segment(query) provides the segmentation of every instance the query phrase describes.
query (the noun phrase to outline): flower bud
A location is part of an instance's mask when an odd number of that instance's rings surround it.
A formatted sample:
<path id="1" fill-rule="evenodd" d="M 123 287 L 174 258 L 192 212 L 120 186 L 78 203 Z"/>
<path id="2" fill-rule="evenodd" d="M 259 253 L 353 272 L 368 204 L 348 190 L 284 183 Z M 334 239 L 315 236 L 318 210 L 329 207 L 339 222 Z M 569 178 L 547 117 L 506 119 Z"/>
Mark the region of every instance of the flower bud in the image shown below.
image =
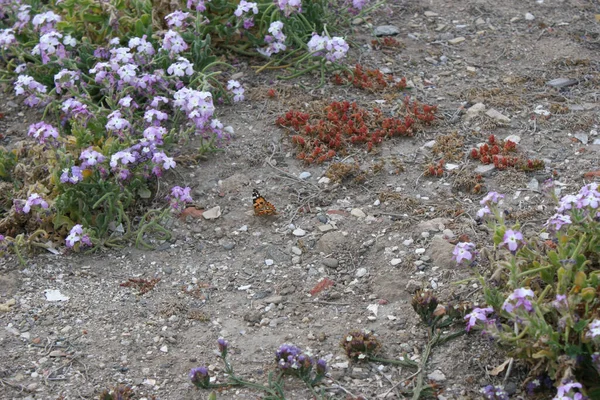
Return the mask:
<path id="1" fill-rule="evenodd" d="M 588 303 L 592 302 L 596 297 L 596 292 L 595 288 L 591 287 L 585 287 L 581 292 L 582 298 Z"/>

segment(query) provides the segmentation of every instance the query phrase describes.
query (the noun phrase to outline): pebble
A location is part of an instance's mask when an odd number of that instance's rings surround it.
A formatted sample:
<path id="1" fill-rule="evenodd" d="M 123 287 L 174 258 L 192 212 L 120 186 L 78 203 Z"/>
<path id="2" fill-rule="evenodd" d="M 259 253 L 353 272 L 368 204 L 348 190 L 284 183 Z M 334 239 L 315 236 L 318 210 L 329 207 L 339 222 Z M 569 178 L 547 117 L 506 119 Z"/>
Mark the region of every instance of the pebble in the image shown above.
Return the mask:
<path id="1" fill-rule="evenodd" d="M 327 177 L 323 177 L 318 180 L 319 185 L 320 184 L 329 184 L 331 180 L 331 179 Z"/>
<path id="2" fill-rule="evenodd" d="M 265 265 L 268 266 L 272 266 L 274 263 L 275 262 L 271 259 L 265 259 Z"/>
<path id="3" fill-rule="evenodd" d="M 20 337 L 24 339 L 29 340 L 31 336 L 32 335 L 28 332 L 24 332 L 20 334 Z"/>
<path id="4" fill-rule="evenodd" d="M 368 272 L 366 268 L 362 267 L 356 271 L 356 277 L 360 278 L 365 276 Z"/>
<path id="5" fill-rule="evenodd" d="M 472 106 L 466 111 L 465 120 L 467 121 L 474 118 L 482 112 L 485 111 L 486 107 L 485 104 L 481 103 L 477 103 Z"/>
<path id="6" fill-rule="evenodd" d="M 573 136 L 581 142 L 582 144 L 587 145 L 589 141 L 589 138 L 587 134 L 586 133 L 578 132 L 580 133 L 575 133 Z"/>
<path id="7" fill-rule="evenodd" d="M 306 235 L 306 231 L 300 228 L 295 228 L 292 233 L 293 235 L 298 237 L 302 237 Z"/>
<path id="8" fill-rule="evenodd" d="M 222 245 L 225 250 L 231 250 L 235 247 L 235 243 L 233 242 L 226 242 Z"/>
<path id="9" fill-rule="evenodd" d="M 299 256 L 300 255 L 302 254 L 302 250 L 299 248 L 295 246 L 294 245 L 291 249 L 292 253 Z"/>
<path id="10" fill-rule="evenodd" d="M 495 166 L 493 164 L 490 164 L 486 165 L 480 165 L 475 168 L 474 172 L 475 174 L 483 176 L 483 177 L 491 175 L 491 173 L 495 170 Z"/>
<path id="11" fill-rule="evenodd" d="M 318 227 L 319 231 L 324 233 L 336 229 L 330 224 L 323 224 L 325 225 L 321 225 Z"/>
<path id="12" fill-rule="evenodd" d="M 376 199 L 374 203 L 373 202 L 373 206 L 379 206 L 381 203 L 379 199 Z"/>
<path id="13" fill-rule="evenodd" d="M 414 293 L 422 288 L 422 286 L 421 282 L 414 280 L 409 280 L 405 287 L 408 293 Z"/>
<path id="14" fill-rule="evenodd" d="M 326 258 L 322 260 L 323 265 L 324 265 L 329 268 L 337 268 L 339 264 L 339 262 L 337 259 L 333 258 Z"/>
<path id="15" fill-rule="evenodd" d="M 378 37 L 387 36 L 395 36 L 399 34 L 400 34 L 400 30 L 396 26 L 390 25 L 384 25 L 380 26 L 377 26 L 374 30 L 373 34 Z"/>
<path id="16" fill-rule="evenodd" d="M 499 122 L 506 123 L 510 122 L 510 118 L 504 115 L 498 111 L 494 109 L 489 109 L 486 113 L 486 115 L 498 121 Z"/>
<path id="17" fill-rule="evenodd" d="M 305 180 L 311 177 L 312 174 L 310 172 L 304 171 L 299 174 L 299 179 L 304 180 Z"/>
<path id="18" fill-rule="evenodd" d="M 160 351 L 164 353 L 167 353 L 168 351 L 168 347 L 169 346 L 165 345 L 161 347 L 160 346 Z"/>
<path id="19" fill-rule="evenodd" d="M 424 14 L 427 17 L 437 17 L 438 15 L 439 14 L 432 11 L 425 11 Z"/>
<path id="20" fill-rule="evenodd" d="M 485 20 L 481 19 L 483 18 L 479 18 L 475 21 L 475 25 L 477 26 L 485 24 Z"/>
<path id="21" fill-rule="evenodd" d="M 444 374 L 439 370 L 436 370 L 431 373 L 427 375 L 427 378 L 436 382 L 442 382 L 446 380 L 446 378 Z"/>
<path id="22" fill-rule="evenodd" d="M 574 85 L 578 83 L 578 80 L 574 79 L 564 78 L 558 78 L 553 80 L 546 82 L 547 85 L 557 88 L 561 88 L 570 86 Z"/>
<path id="23" fill-rule="evenodd" d="M 358 208 L 355 208 L 351 210 L 351 215 L 352 215 L 359 218 L 365 218 L 366 216 L 366 215 L 362 210 Z"/>
<path id="24" fill-rule="evenodd" d="M 279 304 L 283 302 L 284 301 L 284 297 L 282 296 L 270 296 L 272 297 L 268 297 L 261 300 L 262 302 L 270 304 Z"/>
<path id="25" fill-rule="evenodd" d="M 536 178 L 532 178 L 529 182 L 527 186 L 530 190 L 537 191 L 539 190 L 539 182 Z"/>
<path id="26" fill-rule="evenodd" d="M 399 265 L 402 261 L 403 260 L 399 258 L 395 258 L 391 260 L 390 264 L 393 266 Z"/>
<path id="27" fill-rule="evenodd" d="M 466 39 L 467 38 L 460 36 L 462 37 L 457 37 L 448 41 L 449 44 L 454 45 L 464 42 Z"/>
<path id="28" fill-rule="evenodd" d="M 529 21 L 531 21 L 535 19 L 535 16 L 534 15 L 530 13 L 526 13 L 525 15 L 525 19 Z"/>
<path id="29" fill-rule="evenodd" d="M 10 324 L 4 329 L 8 332 L 16 336 L 18 336 L 20 335 L 20 331 L 12 326 L 12 324 Z"/>
<path id="30" fill-rule="evenodd" d="M 414 242 L 414 240 L 412 239 L 407 239 L 402 242 L 402 244 L 405 246 L 409 246 L 413 244 Z"/>
<path id="31" fill-rule="evenodd" d="M 447 163 L 445 166 L 446 170 L 449 171 L 451 171 L 460 168 L 460 165 L 451 163 Z"/>
<path id="32" fill-rule="evenodd" d="M 221 211 L 220 206 L 217 206 L 210 209 L 206 210 L 202 213 L 203 218 L 207 220 L 216 219 L 220 217 L 221 213 Z"/>
<path id="33" fill-rule="evenodd" d="M 426 251 L 426 249 L 424 248 L 418 248 L 415 250 L 415 254 L 420 255 L 425 253 Z"/>
<path id="34" fill-rule="evenodd" d="M 164 267 L 163 270 L 165 274 L 171 274 L 172 272 L 172 268 L 167 266 L 168 267 Z"/>

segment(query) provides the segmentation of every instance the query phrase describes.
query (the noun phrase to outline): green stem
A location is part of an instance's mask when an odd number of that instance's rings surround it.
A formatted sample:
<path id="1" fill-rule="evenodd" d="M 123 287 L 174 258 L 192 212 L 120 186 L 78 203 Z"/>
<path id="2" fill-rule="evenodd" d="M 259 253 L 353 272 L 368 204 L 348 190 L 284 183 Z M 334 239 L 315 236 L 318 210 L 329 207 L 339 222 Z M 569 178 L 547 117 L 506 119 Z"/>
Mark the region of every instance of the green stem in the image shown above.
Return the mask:
<path id="1" fill-rule="evenodd" d="M 369 355 L 368 360 L 374 362 L 378 362 L 386 364 L 398 365 L 411 368 L 415 368 L 419 365 L 413 361 L 407 359 L 405 360 L 386 359 L 370 356 Z"/>

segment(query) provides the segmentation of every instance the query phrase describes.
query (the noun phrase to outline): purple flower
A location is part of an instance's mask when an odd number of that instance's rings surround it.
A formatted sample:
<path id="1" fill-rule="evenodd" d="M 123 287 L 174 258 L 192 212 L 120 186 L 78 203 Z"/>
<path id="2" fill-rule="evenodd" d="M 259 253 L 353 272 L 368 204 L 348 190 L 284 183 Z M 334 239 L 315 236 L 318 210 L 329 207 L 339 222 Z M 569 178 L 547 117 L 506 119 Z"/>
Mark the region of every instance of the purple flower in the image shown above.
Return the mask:
<path id="1" fill-rule="evenodd" d="M 242 15 L 243 14 L 249 12 L 251 9 L 254 14 L 258 14 L 258 10 L 257 3 L 253 2 L 248 2 L 245 0 L 241 0 L 237 8 L 234 12 L 234 13 L 237 17 L 241 17 Z"/>
<path id="2" fill-rule="evenodd" d="M 32 193 L 26 201 L 23 207 L 22 208 L 22 213 L 28 214 L 32 207 L 36 206 L 40 206 L 41 208 L 46 209 L 48 208 L 48 203 L 40 197 L 40 195 L 36 193 Z"/>
<path id="3" fill-rule="evenodd" d="M 8 28 L 10 29 L 4 29 L 0 30 L 0 48 L 4 50 L 7 50 L 9 46 L 16 43 L 16 38 L 15 38 L 13 29 Z"/>
<path id="4" fill-rule="evenodd" d="M 146 34 L 141 37 L 134 37 L 129 40 L 128 47 L 131 49 L 135 48 L 138 54 L 144 55 L 151 56 L 155 54 L 155 50 L 152 44 L 146 40 L 147 36 Z"/>
<path id="5" fill-rule="evenodd" d="M 81 165 L 81 168 L 86 169 L 87 167 L 94 166 L 98 164 L 103 162 L 105 159 L 104 155 L 96 151 L 91 147 L 82 151 L 79 158 L 79 159 L 84 161 Z"/>
<path id="6" fill-rule="evenodd" d="M 502 309 L 512 314 L 515 308 L 522 308 L 529 312 L 531 312 L 533 309 L 532 303 L 526 298 L 533 298 L 534 292 L 530 289 L 518 288 L 506 299 L 502 307 Z"/>
<path id="7" fill-rule="evenodd" d="M 120 161 L 122 165 L 125 165 L 136 162 L 136 158 L 131 152 L 127 151 L 119 151 L 111 156 L 111 160 L 109 164 L 113 169 L 117 168 L 119 161 Z"/>
<path id="8" fill-rule="evenodd" d="M 228 81 L 227 90 L 231 90 L 234 95 L 234 102 L 244 101 L 244 89 L 238 81 L 234 80 L 230 80 Z"/>
<path id="9" fill-rule="evenodd" d="M 284 14 L 286 18 L 290 16 L 293 13 L 301 13 L 302 11 L 302 1 L 300 0 L 275 0 L 276 3 L 280 9 L 280 10 L 284 11 Z"/>
<path id="10" fill-rule="evenodd" d="M 20 33 L 24 28 L 26 28 L 31 18 L 30 16 L 30 12 L 31 6 L 29 5 L 21 5 L 18 10 L 17 16 L 17 20 L 14 24 L 13 27 L 16 31 Z"/>
<path id="11" fill-rule="evenodd" d="M 80 71 L 72 71 L 65 69 L 60 70 L 54 77 L 54 81 L 56 89 L 56 93 L 61 94 L 64 89 L 72 88 L 76 85 L 75 81 L 79 80 L 80 75 Z"/>
<path id="12" fill-rule="evenodd" d="M 194 368 L 190 371 L 189 376 L 193 384 L 198 387 L 207 387 L 210 383 L 210 378 L 207 367 L 201 367 Z"/>
<path id="13" fill-rule="evenodd" d="M 343 38 L 339 37 L 334 37 L 328 41 L 326 45 L 326 48 L 328 51 L 325 57 L 329 61 L 334 62 L 341 59 L 345 57 L 349 49 L 349 46 Z"/>
<path id="14" fill-rule="evenodd" d="M 264 41 L 269 45 L 265 48 L 257 49 L 258 52 L 268 57 L 286 49 L 286 45 L 284 43 L 286 39 L 286 35 L 282 32 L 284 25 L 281 21 L 275 21 L 270 24 L 268 31 L 272 35 L 266 35 Z"/>
<path id="15" fill-rule="evenodd" d="M 497 203 L 502 199 L 504 198 L 504 195 L 496 192 L 489 192 L 480 202 L 481 205 L 489 205 L 489 203 Z"/>
<path id="16" fill-rule="evenodd" d="M 193 63 L 188 62 L 190 61 L 183 57 L 178 57 L 178 62 L 172 64 L 168 67 L 167 72 L 169 75 L 173 75 L 178 77 L 191 76 L 194 72 Z"/>
<path id="17" fill-rule="evenodd" d="M 485 308 L 474 308 L 471 313 L 467 314 L 464 318 L 466 320 L 468 319 L 466 327 L 466 331 L 469 332 L 472 327 L 475 326 L 478 320 L 483 322 L 487 322 L 487 314 L 492 313 L 494 308 L 490 307 L 487 307 Z"/>
<path id="18" fill-rule="evenodd" d="M 107 131 L 112 131 L 118 133 L 122 132 L 129 129 L 131 125 L 128 121 L 121 117 L 121 113 L 118 109 L 107 116 L 109 119 L 105 126 Z"/>
<path id="19" fill-rule="evenodd" d="M 519 245 L 523 242 L 523 237 L 522 233 L 518 231 L 508 230 L 507 230 L 504 235 L 502 244 L 506 245 L 510 251 L 514 253 L 518 249 Z"/>
<path id="20" fill-rule="evenodd" d="M 178 32 L 169 29 L 166 33 L 163 39 L 162 49 L 163 49 L 169 52 L 171 56 L 175 54 L 178 54 L 186 50 L 188 46 Z"/>
<path id="21" fill-rule="evenodd" d="M 33 17 L 32 24 L 35 30 L 39 30 L 42 33 L 46 33 L 52 31 L 54 27 L 57 22 L 61 21 L 61 17 L 53 12 L 49 11 L 44 13 L 38 14 Z"/>
<path id="22" fill-rule="evenodd" d="M 30 125 L 28 132 L 28 136 L 32 137 L 38 140 L 39 144 L 43 144 L 52 139 L 49 138 L 57 139 L 59 135 L 57 129 L 50 125 L 44 122 L 39 122 L 34 124 Z"/>
<path id="23" fill-rule="evenodd" d="M 243 28 L 247 30 L 251 28 L 256 24 L 254 24 L 254 20 L 251 16 L 250 18 L 245 18 L 243 22 Z"/>
<path id="24" fill-rule="evenodd" d="M 588 337 L 593 338 L 600 337 L 600 319 L 595 319 L 588 325 L 589 330 L 587 334 Z"/>
<path id="25" fill-rule="evenodd" d="M 202 12 L 206 10 L 205 1 L 206 0 L 187 0 L 187 8 L 190 9 L 194 9 L 199 12 Z"/>
<path id="26" fill-rule="evenodd" d="M 557 294 L 555 299 L 552 303 L 553 307 L 560 311 L 564 311 L 568 310 L 568 302 L 567 297 L 568 296 L 564 295 Z"/>
<path id="27" fill-rule="evenodd" d="M 226 356 L 228 349 L 228 345 L 229 345 L 228 341 L 223 338 L 219 338 L 217 342 L 218 342 L 218 347 L 222 357 L 226 357 Z"/>
<path id="28" fill-rule="evenodd" d="M 190 15 L 190 13 L 181 11 L 182 10 L 178 10 L 168 15 L 165 18 L 165 19 L 169 28 L 176 27 L 185 27 L 187 24 L 186 20 Z"/>
<path id="29" fill-rule="evenodd" d="M 155 96 L 152 101 L 150 105 L 150 106 L 154 108 L 158 108 L 161 102 L 165 104 L 167 104 L 169 103 L 169 99 L 165 97 L 161 96 Z"/>
<path id="30" fill-rule="evenodd" d="M 319 359 L 316 363 L 316 371 L 317 375 L 325 375 L 325 374 L 327 370 L 327 364 L 326 360 L 322 359 Z"/>
<path id="31" fill-rule="evenodd" d="M 482 218 L 486 215 L 491 214 L 491 211 L 487 205 L 485 205 L 485 206 L 478 210 L 477 214 L 476 214 L 478 218 Z"/>
<path id="32" fill-rule="evenodd" d="M 47 87 L 34 80 L 31 76 L 25 75 L 19 75 L 17 79 L 14 83 L 15 95 L 23 95 L 27 96 L 24 102 L 27 105 L 31 107 L 35 106 L 41 103 L 41 97 L 40 95 L 46 93 Z"/>
<path id="33" fill-rule="evenodd" d="M 160 121 L 164 121 L 168 119 L 168 117 L 167 113 L 158 110 L 152 109 L 148 110 L 144 113 L 144 119 L 147 123 L 151 123 L 155 122 L 157 126 L 159 123 L 160 125 Z"/>
<path id="34" fill-rule="evenodd" d="M 56 31 L 51 31 L 41 36 L 37 45 L 31 50 L 31 54 L 40 56 L 43 64 L 47 64 L 50 60 L 50 55 L 55 55 L 60 58 L 66 58 L 66 52 L 63 44 L 59 40 L 64 36 Z"/>
<path id="35" fill-rule="evenodd" d="M 76 184 L 84 179 L 81 170 L 81 168 L 77 166 L 72 166 L 70 170 L 69 168 L 64 169 L 61 175 L 60 180 L 62 183 L 69 183 Z"/>
<path id="36" fill-rule="evenodd" d="M 508 400 L 509 396 L 508 395 L 502 386 L 487 385 L 479 391 L 483 394 L 485 399 L 490 400 Z"/>
<path id="37" fill-rule="evenodd" d="M 287 344 L 282 344 L 276 352 L 276 361 L 279 368 L 285 372 L 289 373 L 293 373 L 306 370 L 312 367 L 312 361 L 304 355 L 299 347 Z"/>
<path id="38" fill-rule="evenodd" d="M 65 239 L 65 243 L 67 248 L 73 248 L 78 241 L 83 245 L 88 247 L 92 245 L 91 239 L 88 234 L 84 234 L 83 225 L 77 224 L 70 230 L 69 235 Z"/>
<path id="39" fill-rule="evenodd" d="M 561 199 L 557 208 L 557 212 L 560 213 L 564 212 L 564 211 L 572 209 L 573 205 L 575 205 L 578 203 L 578 199 L 576 196 L 572 195 L 566 195 L 561 198 Z"/>
<path id="40" fill-rule="evenodd" d="M 460 242 L 456 244 L 456 245 L 453 251 L 453 255 L 452 259 L 456 261 L 459 265 L 463 260 L 472 260 L 473 256 L 471 251 L 475 249 L 475 245 L 470 242 Z"/>
<path id="41" fill-rule="evenodd" d="M 584 396 L 580 393 L 575 390 L 577 389 L 582 390 L 582 385 L 577 382 L 563 382 L 557 389 L 557 393 L 553 400 L 583 400 Z"/>
<path id="42" fill-rule="evenodd" d="M 557 231 L 561 229 L 562 226 L 571 224 L 572 222 L 571 218 L 569 215 L 565 215 L 556 213 L 546 222 L 545 226 L 549 227 Z"/>
<path id="43" fill-rule="evenodd" d="M 367 4 L 369 0 L 354 0 L 352 1 L 353 5 L 353 9 L 354 8 L 358 10 L 362 10 L 363 7 Z"/>
<path id="44" fill-rule="evenodd" d="M 93 117 L 92 113 L 88 109 L 87 107 L 88 106 L 73 98 L 69 98 L 63 101 L 61 109 L 65 114 L 65 119 L 69 119 L 72 118 L 81 121 L 85 126 L 89 119 Z"/>

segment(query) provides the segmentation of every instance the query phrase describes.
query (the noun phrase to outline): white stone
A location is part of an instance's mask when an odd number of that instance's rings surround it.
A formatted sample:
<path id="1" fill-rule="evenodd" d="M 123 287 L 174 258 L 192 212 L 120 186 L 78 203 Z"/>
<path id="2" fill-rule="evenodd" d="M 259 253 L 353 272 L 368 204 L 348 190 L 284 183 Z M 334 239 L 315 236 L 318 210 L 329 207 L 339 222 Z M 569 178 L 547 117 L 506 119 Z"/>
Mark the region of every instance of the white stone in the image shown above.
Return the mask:
<path id="1" fill-rule="evenodd" d="M 366 217 L 366 215 L 362 210 L 358 208 L 355 208 L 351 210 L 351 215 L 356 216 L 354 217 L 362 218 Z"/>
<path id="2" fill-rule="evenodd" d="M 292 233 L 293 235 L 298 237 L 302 237 L 306 235 L 306 231 L 300 228 L 296 228 Z"/>
<path id="3" fill-rule="evenodd" d="M 319 179 L 318 183 L 321 184 L 329 184 L 331 180 L 329 180 L 331 179 L 327 177 L 323 177 Z"/>
<path id="4" fill-rule="evenodd" d="M 412 239 L 407 239 L 402 242 L 402 244 L 405 246 L 409 246 L 413 244 L 414 242 L 414 240 Z"/>
<path id="5" fill-rule="evenodd" d="M 395 258 L 391 260 L 390 264 L 393 266 L 399 265 L 402 261 L 403 260 L 399 258 Z"/>
<path id="6" fill-rule="evenodd" d="M 451 163 L 447 163 L 446 165 L 445 163 L 445 168 L 447 171 L 451 171 L 460 168 L 460 165 Z"/>
<path id="7" fill-rule="evenodd" d="M 221 211 L 220 206 L 216 206 L 212 208 L 207 210 L 205 210 L 202 214 L 203 218 L 207 220 L 218 219 L 221 215 Z"/>
<path id="8" fill-rule="evenodd" d="M 303 172 L 299 174 L 299 179 L 304 180 L 308 179 L 311 175 L 311 173 L 306 171 Z"/>
<path id="9" fill-rule="evenodd" d="M 368 273 L 367 269 L 363 267 L 360 267 L 356 272 L 356 277 L 360 278 L 364 276 Z"/>
<path id="10" fill-rule="evenodd" d="M 271 259 L 265 259 L 265 265 L 268 266 L 272 266 L 274 263 L 275 262 Z"/>
<path id="11" fill-rule="evenodd" d="M 486 115 L 498 121 L 499 122 L 506 123 L 510 122 L 510 118 L 504 115 L 498 111 L 494 109 L 489 109 L 486 113 Z"/>
<path id="12" fill-rule="evenodd" d="M 514 135 L 510 135 L 505 138 L 505 141 L 510 141 L 516 144 L 519 144 L 521 140 L 521 137 L 513 134 Z"/>
<path id="13" fill-rule="evenodd" d="M 531 21 L 535 19 L 535 16 L 534 15 L 530 13 L 526 13 L 525 15 L 525 19 L 529 21 Z"/>
<path id="14" fill-rule="evenodd" d="M 415 250 L 415 254 L 420 255 L 420 254 L 424 254 L 426 251 L 426 249 L 424 248 L 419 248 Z"/>
<path id="15" fill-rule="evenodd" d="M 160 346 L 160 351 L 164 353 L 167 353 L 168 351 L 168 347 L 169 346 L 165 345 L 161 347 Z"/>

